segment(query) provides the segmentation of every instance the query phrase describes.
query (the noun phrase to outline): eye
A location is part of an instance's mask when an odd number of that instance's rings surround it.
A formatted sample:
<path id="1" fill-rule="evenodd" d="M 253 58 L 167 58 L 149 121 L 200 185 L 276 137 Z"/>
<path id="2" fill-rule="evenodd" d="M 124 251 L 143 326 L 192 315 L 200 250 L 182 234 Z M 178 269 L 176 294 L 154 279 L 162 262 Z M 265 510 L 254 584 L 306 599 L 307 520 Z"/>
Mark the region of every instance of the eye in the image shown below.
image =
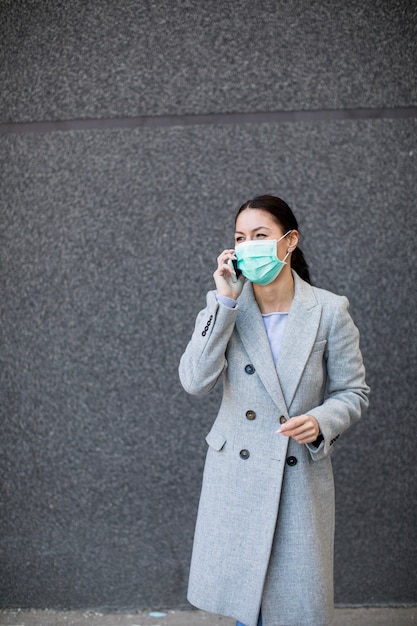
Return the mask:
<path id="1" fill-rule="evenodd" d="M 241 242 L 244 241 L 244 237 L 240 236 L 239 236 L 235 238 L 235 242 L 236 244 Z"/>
<path id="2" fill-rule="evenodd" d="M 268 236 L 264 233 L 257 233 L 257 238 L 262 238 Z"/>

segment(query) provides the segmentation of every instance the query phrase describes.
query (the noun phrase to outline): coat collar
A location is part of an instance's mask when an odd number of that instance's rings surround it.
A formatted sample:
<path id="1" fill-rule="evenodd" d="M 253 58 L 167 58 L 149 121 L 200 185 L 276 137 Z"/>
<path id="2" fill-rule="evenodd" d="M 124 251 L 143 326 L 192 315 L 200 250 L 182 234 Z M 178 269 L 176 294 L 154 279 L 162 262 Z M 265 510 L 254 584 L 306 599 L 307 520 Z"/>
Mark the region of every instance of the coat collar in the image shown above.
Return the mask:
<path id="1" fill-rule="evenodd" d="M 239 310 L 236 322 L 236 328 L 250 358 L 267 391 L 280 409 L 284 406 L 289 410 L 295 394 L 298 384 L 316 338 L 321 316 L 321 307 L 317 302 L 312 287 L 293 272 L 295 289 L 293 302 L 290 309 L 277 365 L 275 366 L 269 344 L 262 317 L 255 299 L 251 282 L 247 281 L 238 302 Z"/>

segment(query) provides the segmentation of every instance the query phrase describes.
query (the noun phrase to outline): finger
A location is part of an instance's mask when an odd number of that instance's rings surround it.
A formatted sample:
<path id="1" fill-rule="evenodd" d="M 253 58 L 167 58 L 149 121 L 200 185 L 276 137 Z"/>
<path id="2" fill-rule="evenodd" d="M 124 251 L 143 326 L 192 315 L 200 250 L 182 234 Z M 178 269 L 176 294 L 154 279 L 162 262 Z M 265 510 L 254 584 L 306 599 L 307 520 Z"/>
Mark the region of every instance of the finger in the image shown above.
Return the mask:
<path id="1" fill-rule="evenodd" d="M 283 427 L 276 432 L 286 436 L 291 437 L 300 442 L 307 438 L 313 437 L 313 441 L 317 438 L 318 434 L 318 430 L 314 422 L 307 420 L 305 422 L 301 423 L 301 425 L 291 428 L 289 426 L 286 428 Z"/>
<path id="2" fill-rule="evenodd" d="M 299 416 L 301 417 L 296 417 L 292 418 L 286 422 L 286 423 L 281 426 L 278 432 L 280 432 L 284 434 L 288 434 L 291 433 L 298 428 L 303 427 L 303 425 L 307 422 L 306 418 Z"/>
<path id="3" fill-rule="evenodd" d="M 234 269 L 231 263 L 232 258 L 233 260 L 233 255 L 229 254 L 222 254 L 218 257 L 217 261 L 218 267 L 217 266 L 217 271 L 221 271 L 222 273 L 233 274 L 235 273 Z"/>
<path id="4" fill-rule="evenodd" d="M 294 436 L 294 439 L 300 443 L 309 443 L 316 440 L 318 435 L 318 433 L 317 429 L 313 424 L 312 426 L 301 433 L 297 435 Z"/>
<path id="5" fill-rule="evenodd" d="M 292 438 L 293 438 L 298 441 L 303 438 L 307 436 L 309 436 L 313 434 L 313 429 L 295 429 L 297 430 L 290 431 L 283 433 L 279 433 Z"/>
<path id="6" fill-rule="evenodd" d="M 298 439 L 296 440 L 298 444 L 303 445 L 305 445 L 314 442 L 316 439 L 316 437 L 312 436 L 301 439 Z"/>
<path id="7" fill-rule="evenodd" d="M 231 258 L 234 258 L 234 250 L 232 249 L 227 249 L 229 250 L 224 250 L 217 258 L 218 262 L 220 263 Z"/>
<path id="8" fill-rule="evenodd" d="M 217 269 L 214 273 L 214 276 L 220 276 L 226 279 L 235 275 L 234 269 L 227 263 L 224 263 L 219 265 Z"/>
<path id="9" fill-rule="evenodd" d="M 311 426 L 300 430 L 299 428 L 297 432 L 293 433 L 295 437 L 302 438 L 304 437 L 313 435 L 315 432 L 315 428 L 312 426 Z"/>

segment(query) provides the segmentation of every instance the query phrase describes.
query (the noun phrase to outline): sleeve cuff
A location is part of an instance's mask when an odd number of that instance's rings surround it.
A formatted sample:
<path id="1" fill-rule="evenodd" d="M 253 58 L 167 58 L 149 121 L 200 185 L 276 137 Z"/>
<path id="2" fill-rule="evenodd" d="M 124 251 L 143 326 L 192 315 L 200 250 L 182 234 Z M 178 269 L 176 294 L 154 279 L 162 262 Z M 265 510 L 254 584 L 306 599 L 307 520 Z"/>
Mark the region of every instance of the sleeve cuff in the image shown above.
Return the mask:
<path id="1" fill-rule="evenodd" d="M 218 295 L 216 291 L 216 298 L 219 303 L 228 308 L 232 309 L 236 307 L 236 305 L 237 301 L 231 298 L 224 296 Z"/>
<path id="2" fill-rule="evenodd" d="M 314 448 L 318 448 L 322 442 L 323 442 L 324 438 L 321 432 L 320 432 L 316 440 L 309 445 L 313 446 Z"/>

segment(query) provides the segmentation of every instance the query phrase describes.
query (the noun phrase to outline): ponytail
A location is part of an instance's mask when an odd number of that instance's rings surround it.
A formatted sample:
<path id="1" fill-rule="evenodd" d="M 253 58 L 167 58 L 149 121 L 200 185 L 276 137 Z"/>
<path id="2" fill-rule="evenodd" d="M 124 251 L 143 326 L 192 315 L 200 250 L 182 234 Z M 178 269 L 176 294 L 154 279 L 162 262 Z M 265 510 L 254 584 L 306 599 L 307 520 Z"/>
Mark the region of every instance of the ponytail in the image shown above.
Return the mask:
<path id="1" fill-rule="evenodd" d="M 302 251 L 298 246 L 292 253 L 291 264 L 292 269 L 305 281 L 311 285 L 312 283 L 310 275 L 309 268 Z"/>

